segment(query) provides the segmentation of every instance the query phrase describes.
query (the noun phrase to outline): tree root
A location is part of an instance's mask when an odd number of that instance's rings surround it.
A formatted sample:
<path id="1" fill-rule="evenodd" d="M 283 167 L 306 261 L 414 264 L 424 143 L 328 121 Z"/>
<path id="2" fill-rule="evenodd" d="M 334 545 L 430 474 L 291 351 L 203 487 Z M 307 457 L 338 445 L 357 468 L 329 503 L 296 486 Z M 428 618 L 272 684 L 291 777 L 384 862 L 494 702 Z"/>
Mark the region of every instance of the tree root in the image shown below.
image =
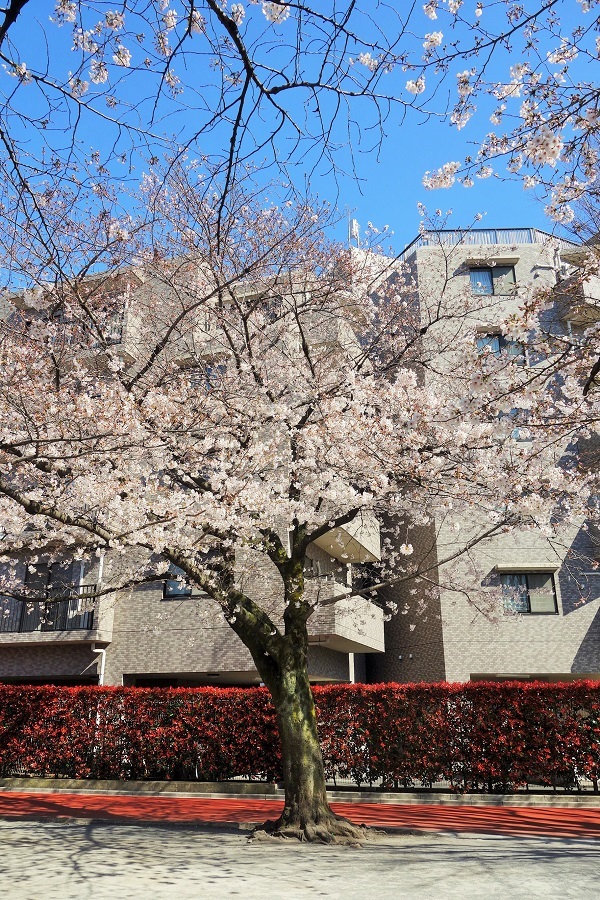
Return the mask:
<path id="1" fill-rule="evenodd" d="M 359 847 L 369 838 L 371 829 L 364 825 L 355 825 L 347 820 L 331 813 L 325 816 L 319 817 L 318 821 L 270 820 L 255 828 L 249 838 L 250 840 L 283 842 L 293 840 L 301 842 L 335 845 L 347 845 Z"/>

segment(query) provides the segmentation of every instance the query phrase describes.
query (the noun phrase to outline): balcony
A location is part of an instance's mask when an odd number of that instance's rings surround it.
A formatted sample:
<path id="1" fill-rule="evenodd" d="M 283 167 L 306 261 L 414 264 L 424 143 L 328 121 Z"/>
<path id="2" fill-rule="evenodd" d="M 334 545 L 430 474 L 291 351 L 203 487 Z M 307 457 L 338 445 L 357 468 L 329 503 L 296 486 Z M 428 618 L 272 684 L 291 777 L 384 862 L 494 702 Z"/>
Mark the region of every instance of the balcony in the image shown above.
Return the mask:
<path id="1" fill-rule="evenodd" d="M 71 585 L 68 589 L 69 596 L 64 599 L 31 602 L 7 597 L 0 597 L 0 634 L 17 634 L 38 635 L 53 632 L 90 631 L 94 629 L 95 609 L 84 609 L 95 595 L 97 585 L 85 585 L 79 586 Z"/>
<path id="2" fill-rule="evenodd" d="M 333 603 L 324 602 L 323 606 L 317 608 L 309 620 L 309 644 L 323 646 L 340 652 L 351 653 L 384 652 L 385 651 L 383 609 L 363 597 L 349 594 Z M 335 596 L 340 596 L 344 591 L 343 587 Z"/>
<path id="3" fill-rule="evenodd" d="M 112 352 L 121 357 L 125 364 L 130 365 L 136 360 L 139 354 L 140 328 L 139 318 L 124 304 L 99 317 L 99 326 L 102 333 L 102 339 L 95 340 L 91 345 L 90 349 L 95 356 L 106 348 L 110 348 Z"/>
<path id="4" fill-rule="evenodd" d="M 371 512 L 363 512 L 344 525 L 333 529 L 315 540 L 314 544 L 326 552 L 330 557 L 344 563 L 351 563 L 360 564 L 373 562 L 381 559 L 380 531 L 379 524 Z"/>
<path id="5" fill-rule="evenodd" d="M 583 278 L 579 275 L 574 275 L 559 282 L 555 289 L 555 295 L 560 306 L 561 318 L 579 327 L 588 327 L 600 320 L 600 277 L 592 275 Z"/>

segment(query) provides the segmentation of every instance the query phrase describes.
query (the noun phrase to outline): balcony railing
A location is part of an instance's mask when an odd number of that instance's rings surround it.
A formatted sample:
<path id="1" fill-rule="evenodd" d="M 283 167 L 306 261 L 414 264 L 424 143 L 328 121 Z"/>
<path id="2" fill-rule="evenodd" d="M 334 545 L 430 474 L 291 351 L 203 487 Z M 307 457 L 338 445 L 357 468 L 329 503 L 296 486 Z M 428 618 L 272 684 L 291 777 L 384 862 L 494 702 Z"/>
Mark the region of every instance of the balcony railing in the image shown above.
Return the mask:
<path id="1" fill-rule="evenodd" d="M 534 228 L 511 228 L 509 229 L 477 229 L 459 230 L 443 229 L 425 232 L 412 241 L 399 256 L 399 261 L 404 261 L 417 250 L 423 247 L 447 247 L 459 245 L 507 245 L 530 244 L 543 244 L 550 240 L 557 242 L 561 250 L 578 246 L 573 242 Z"/>
<path id="2" fill-rule="evenodd" d="M 82 603 L 96 595 L 96 585 L 85 585 L 81 586 L 71 586 L 64 592 L 72 595 L 64 599 L 52 601 L 49 595 L 47 600 L 36 601 L 20 600 L 4 596 L 0 598 L 0 633 L 26 633 L 83 630 L 92 630 L 94 623 L 94 610 L 82 610 Z"/>

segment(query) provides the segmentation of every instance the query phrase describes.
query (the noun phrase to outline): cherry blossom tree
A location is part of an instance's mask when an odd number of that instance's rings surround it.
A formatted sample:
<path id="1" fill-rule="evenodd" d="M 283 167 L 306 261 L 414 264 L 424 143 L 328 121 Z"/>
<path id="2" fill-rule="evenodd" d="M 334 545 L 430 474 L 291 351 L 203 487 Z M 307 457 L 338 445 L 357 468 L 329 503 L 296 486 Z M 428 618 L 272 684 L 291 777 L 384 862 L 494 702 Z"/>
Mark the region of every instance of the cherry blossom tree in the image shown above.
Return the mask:
<path id="1" fill-rule="evenodd" d="M 308 548 L 325 535 L 343 543 L 343 529 L 387 522 L 378 582 L 433 579 L 432 564 L 415 559 L 410 528 L 474 505 L 487 512 L 487 526 L 456 545 L 453 556 L 509 528 L 534 528 L 550 534 L 559 522 L 585 516 L 595 476 L 575 463 L 568 448 L 595 423 L 595 405 L 581 395 L 581 376 L 590 361 L 583 350 L 537 327 L 550 298 L 523 295 L 520 310 L 503 323 L 507 334 L 529 341 L 538 354 L 535 367 L 517 366 L 507 356 L 477 352 L 475 324 L 493 298 L 446 292 L 443 282 L 430 298 L 417 293 L 410 270 L 371 248 L 352 253 L 325 238 L 333 211 L 302 201 L 274 204 L 249 182 L 229 187 L 224 213 L 221 188 L 202 165 L 177 163 L 145 178 L 138 215 L 117 216 L 105 197 L 96 197 L 96 210 L 79 216 L 75 193 L 50 188 L 42 217 L 35 210 L 40 198 L 23 194 L 20 220 L 7 208 L 2 231 L 4 291 L 0 359 L 1 455 L 0 513 L 4 528 L 2 593 L 35 602 L 9 573 L 14 554 L 71 553 L 83 559 L 105 552 L 118 561 L 105 592 L 164 578 L 170 565 L 202 590 L 250 652 L 277 710 L 285 783 L 285 811 L 267 830 L 311 840 L 358 840 L 361 832 L 329 810 L 307 663 L 309 619 L 341 596 L 322 596 L 305 572 Z M 247 589 L 243 571 L 255 562 L 268 566 L 278 587 L 259 596 Z M 516 442 L 510 412 L 516 407 L 528 410 L 529 442 Z M 374 586 L 354 592 L 357 601 L 374 597 Z"/>

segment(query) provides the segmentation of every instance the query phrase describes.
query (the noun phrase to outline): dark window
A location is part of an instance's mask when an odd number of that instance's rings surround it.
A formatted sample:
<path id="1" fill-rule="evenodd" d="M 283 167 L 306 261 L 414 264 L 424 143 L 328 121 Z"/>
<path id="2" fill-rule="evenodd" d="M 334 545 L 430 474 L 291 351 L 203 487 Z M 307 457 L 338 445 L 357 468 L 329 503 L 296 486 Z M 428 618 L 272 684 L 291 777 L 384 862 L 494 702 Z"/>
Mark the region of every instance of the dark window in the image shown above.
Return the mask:
<path id="1" fill-rule="evenodd" d="M 504 598 L 504 607 L 506 611 L 524 614 L 558 614 L 554 577 L 552 573 L 544 572 L 529 572 L 527 573 L 507 573 L 500 575 Z"/>
<path id="2" fill-rule="evenodd" d="M 489 266 L 491 267 L 470 268 L 470 278 L 472 293 L 480 295 L 508 295 L 513 292 L 515 283 L 515 276 L 514 267 L 510 266 Z"/>
<path id="3" fill-rule="evenodd" d="M 508 413 L 502 413 L 497 417 L 501 420 L 508 418 L 514 427 L 511 434 L 512 439 L 522 442 L 531 440 L 531 432 L 528 426 L 529 418 L 529 411 L 525 409 L 514 408 Z"/>
<path id="4" fill-rule="evenodd" d="M 167 573 L 173 577 L 168 579 L 164 582 L 163 595 L 163 600 L 182 599 L 192 596 L 192 586 L 187 582 L 185 574 L 182 570 L 172 564 Z"/>
<path id="5" fill-rule="evenodd" d="M 211 361 L 202 366 L 192 368 L 189 372 L 189 382 L 191 387 L 202 388 L 206 390 L 211 390 L 220 387 L 226 374 L 226 364 L 215 361 Z"/>
<path id="6" fill-rule="evenodd" d="M 480 334 L 477 338 L 477 346 L 479 353 L 490 353 L 497 357 L 505 354 L 519 364 L 525 364 L 525 349 L 521 343 L 507 338 L 498 333 L 490 333 L 486 334 Z"/>
<path id="7" fill-rule="evenodd" d="M 207 365 L 205 371 L 205 379 L 207 388 L 211 389 L 219 387 L 222 383 L 226 373 L 226 365 L 222 363 L 212 363 L 214 364 Z"/>
<path id="8" fill-rule="evenodd" d="M 52 570 L 52 566 L 45 563 L 35 563 L 37 564 L 27 565 L 24 580 L 25 585 L 32 593 L 46 595 L 51 582 Z"/>
<path id="9" fill-rule="evenodd" d="M 82 610 L 81 597 L 94 597 L 96 585 L 85 585 L 80 587 L 72 582 L 72 563 L 58 564 L 38 563 L 27 565 L 24 580 L 25 593 L 32 599 L 24 600 L 7 597 L 0 597 L 0 633 L 16 632 L 57 631 L 80 629 L 90 630 L 93 626 L 94 610 Z"/>

